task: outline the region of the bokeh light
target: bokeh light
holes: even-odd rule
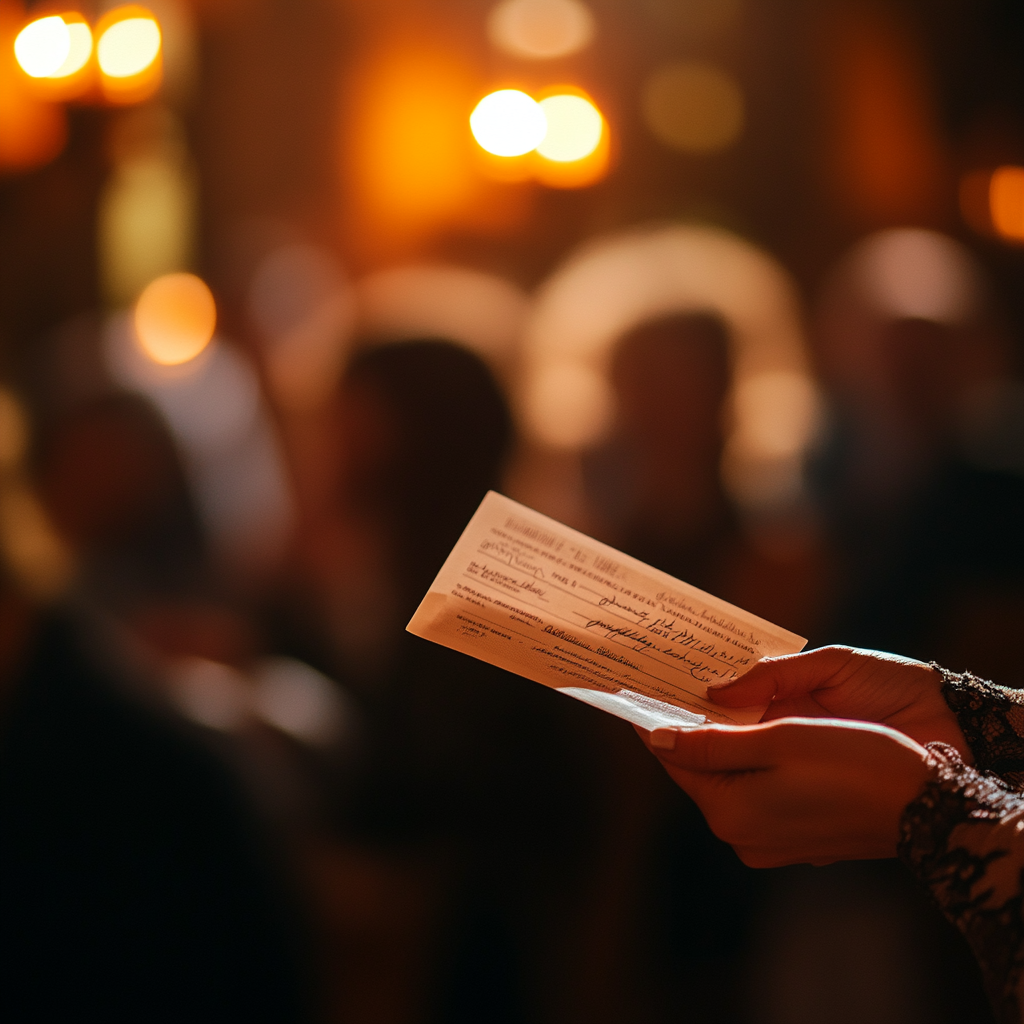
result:
[[[546,97],[539,104],[547,123],[547,131],[536,152],[547,159],[558,162],[570,162],[584,159],[598,148],[604,129],[604,121],[599,111],[590,101],[579,95],[561,94]]]
[[[570,450],[584,447],[602,438],[610,427],[614,411],[614,400],[607,378],[598,368],[578,360],[559,359],[547,361],[537,369],[526,392],[523,413],[535,439],[553,448]]]
[[[920,319],[953,326],[968,322],[983,304],[983,287],[975,259],[963,245],[943,234],[919,228],[901,228],[882,231],[868,237],[853,252],[851,265],[867,300],[876,311],[893,319]]]
[[[642,96],[642,115],[652,134],[667,146],[685,152],[703,154],[723,150],[735,142],[741,134],[744,126],[744,105],[742,91],[733,77],[716,65],[701,61],[688,61],[667,65],[654,72],[644,85]]]
[[[517,57],[529,59],[548,59],[566,56],[578,52],[588,46],[595,34],[594,20],[588,8],[578,0],[504,0],[492,9],[487,25],[489,39],[495,47]]]
[[[40,92],[48,91],[39,87],[48,80],[29,77],[19,62],[13,41],[25,26],[24,17],[14,5],[0,4],[0,172],[24,172],[44,165],[61,152],[67,137],[67,115],[63,104],[49,102]]]
[[[26,26],[15,39],[14,50],[18,64],[26,74],[33,78],[42,78],[50,76],[57,72],[68,59],[71,49],[71,36],[68,26],[60,16],[52,15],[35,20]]]
[[[80,15],[72,14],[64,14],[62,19],[67,27],[70,44],[67,56],[61,65],[47,77],[54,79],[63,79],[68,78],[76,74],[86,66],[93,52],[93,37],[89,26]]]
[[[530,307],[530,299],[522,289],[504,278],[475,269],[437,263],[400,265],[375,272],[361,279],[356,286],[360,332],[381,338],[444,337],[464,345],[479,355],[500,372],[512,363]]]
[[[115,162],[100,199],[97,230],[101,277],[105,297],[112,307],[129,306],[151,280],[191,265],[194,249],[198,184],[183,141],[183,127],[169,109],[156,104],[147,104],[112,120],[108,134],[108,149]]]
[[[156,363],[166,366],[183,364],[195,358],[207,347],[213,336],[216,323],[216,306],[210,290],[201,279],[192,274],[176,273],[157,278],[145,288],[136,303],[134,317],[135,330],[141,349]]]
[[[996,232],[1005,239],[1018,243],[1024,243],[1024,167],[1014,166],[1002,166],[993,171],[989,184],[989,202],[991,221]]]
[[[538,103],[525,93],[515,89],[503,89],[485,96],[477,105],[470,117],[470,126],[475,139],[484,150],[496,156],[507,157],[521,156],[533,150],[544,140],[547,129],[547,122],[543,111]]]
[[[317,746],[327,746],[340,738],[354,714],[344,701],[343,691],[327,677],[310,666],[296,659],[276,657],[264,659],[255,667],[253,695],[254,710],[264,721],[299,740]]]
[[[747,377],[737,383],[732,401],[737,433],[733,440],[749,452],[767,459],[786,458],[799,451],[819,425],[820,399],[810,377],[805,373],[792,370],[772,370]]]
[[[159,55],[161,44],[160,28],[154,16],[144,8],[132,6],[117,9],[109,15],[111,22],[103,31],[97,42],[97,59],[102,73],[111,78],[129,78],[140,74],[152,65]]]
[[[689,311],[718,314],[729,326],[732,343],[733,415],[722,466],[723,481],[733,498],[749,509],[783,505],[799,497],[801,461],[818,419],[819,400],[810,374],[795,285],[775,259],[743,239],[718,228],[682,225],[629,231],[590,241],[553,273],[538,294],[523,342],[525,374],[518,404],[526,434],[550,446],[569,450],[600,442],[615,413],[608,378],[608,355],[618,338],[635,325],[664,314]]]
[[[258,265],[248,286],[247,309],[262,341],[268,383],[278,404],[290,410],[314,409],[327,399],[336,385],[352,331],[355,313],[352,291],[335,257],[327,250],[309,244],[293,243],[272,250]]]

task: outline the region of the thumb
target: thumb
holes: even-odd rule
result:
[[[769,703],[773,700],[785,700],[805,695],[815,690],[828,687],[833,677],[850,659],[851,649],[835,646],[831,646],[803,653],[762,659],[738,679],[708,685],[707,694],[711,701],[722,706],[739,707]]]
[[[776,722],[761,725],[743,726],[723,726],[713,725],[691,729],[670,730],[666,729],[654,730],[647,738],[648,746],[663,763],[693,772],[708,773],[755,770],[768,767],[777,761],[774,755]]]

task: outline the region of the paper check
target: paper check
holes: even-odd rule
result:
[[[797,652],[807,643],[803,638],[689,585],[492,491],[487,493],[407,627],[410,632],[558,690],[648,729],[663,726],[696,726],[708,720],[733,724],[758,722],[765,706],[723,711],[706,699],[707,683],[739,677],[762,657]]]

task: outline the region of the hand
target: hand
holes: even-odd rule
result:
[[[708,698],[721,706],[738,707],[770,702],[762,721],[794,716],[861,720],[890,726],[922,744],[933,741],[942,741],[956,748],[967,765],[974,761],[956,718],[941,695],[941,675],[924,663],[892,654],[833,646],[800,654],[764,659],[737,680],[708,687]]]
[[[709,726],[691,730],[658,729],[650,734],[637,730],[677,784],[695,800],[715,835],[732,845],[745,864],[752,867],[772,867],[798,863],[825,864],[840,860],[894,857],[902,812],[921,790],[933,771],[924,748],[898,731],[874,724],[792,718],[751,726]]]

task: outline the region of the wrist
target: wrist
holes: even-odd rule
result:
[[[893,853],[901,834],[903,820],[908,808],[920,799],[929,783],[942,777],[946,761],[931,751],[932,745],[948,752],[958,764],[962,764],[955,748],[943,743],[930,744],[926,748],[915,743],[906,745],[906,754],[901,759],[900,770],[892,772],[890,784],[886,787],[887,797],[885,833],[893,838]]]

